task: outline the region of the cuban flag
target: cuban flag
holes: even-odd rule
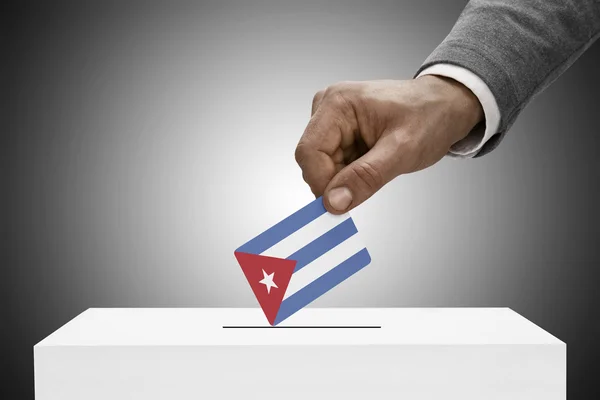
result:
[[[335,215],[328,213],[324,207],[322,196],[315,200],[240,247],[234,253],[269,323],[274,326],[283,321],[368,265],[372,259],[360,240],[356,226],[349,214]]]

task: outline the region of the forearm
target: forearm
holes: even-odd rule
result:
[[[510,127],[520,112],[529,101],[558,77],[598,38],[600,31],[600,0],[522,0],[518,1],[472,0],[465,9],[451,32],[425,62],[418,73],[433,65],[442,63],[456,65],[472,71],[486,83],[496,99],[501,117],[497,130],[498,136],[502,136]],[[491,150],[490,146],[481,153]]]

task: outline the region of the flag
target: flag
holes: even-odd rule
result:
[[[356,226],[349,214],[335,215],[328,213],[324,207],[322,196],[315,200],[235,250],[234,254],[270,325],[277,325],[369,264],[371,260],[369,253],[360,240]]]

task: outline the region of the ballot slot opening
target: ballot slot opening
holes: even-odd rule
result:
[[[263,326],[259,325],[255,326],[252,325],[246,326],[225,325],[221,327],[224,329],[282,329],[380,329],[383,327],[378,325],[344,325],[346,326],[338,325],[324,326],[319,325],[311,326],[302,325],[292,326]]]

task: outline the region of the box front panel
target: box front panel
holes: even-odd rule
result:
[[[566,354],[564,345],[406,346],[229,346],[195,347],[175,346],[67,347],[44,347],[35,349],[36,400],[113,400],[138,399],[143,400],[203,398],[210,399],[258,398],[263,399],[329,399],[333,398],[356,399],[397,399],[403,396],[415,400],[439,398],[458,399],[562,400],[566,398]]]

